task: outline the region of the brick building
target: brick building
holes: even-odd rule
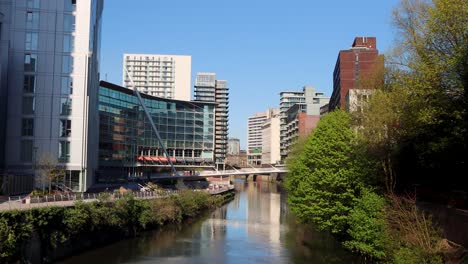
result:
[[[360,89],[360,82],[373,72],[377,64],[379,54],[376,45],[376,37],[356,37],[350,49],[340,51],[338,56],[333,75],[333,93],[329,105],[329,110],[332,111],[337,108],[346,109],[346,97],[348,94],[350,89]]]

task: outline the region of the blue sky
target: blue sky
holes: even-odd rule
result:
[[[102,33],[101,78],[120,85],[122,76],[122,53],[179,54],[192,56],[192,93],[196,72],[207,71],[217,73],[217,78],[227,80],[230,88],[230,136],[240,138],[242,149],[246,144],[246,136],[247,118],[253,114],[279,105],[279,92],[286,90],[301,90],[303,85],[311,85],[330,96],[332,91],[332,74],[339,50],[349,48],[355,36],[377,36],[377,46],[381,53],[385,53],[393,43],[395,32],[391,24],[391,13],[398,0],[364,0],[344,1],[332,0],[324,1],[302,0],[277,1],[257,0],[216,1],[212,0],[106,0],[105,4]]]

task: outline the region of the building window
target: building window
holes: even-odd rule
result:
[[[69,162],[70,158],[70,142],[68,141],[60,141],[59,144],[59,161],[62,162]]]
[[[71,135],[71,120],[60,120],[60,137],[70,137]]]
[[[27,72],[35,72],[37,68],[37,55],[35,54],[25,54],[24,70]]]
[[[33,141],[31,140],[21,140],[20,151],[20,160],[23,162],[32,162],[33,150]]]
[[[37,50],[38,46],[38,33],[34,33],[28,32],[27,34],[26,32],[25,50],[31,51],[32,50]]]
[[[71,77],[62,77],[61,92],[62,95],[71,95],[73,92],[73,78]]]
[[[72,107],[72,99],[68,98],[61,98],[60,107],[60,115],[64,116],[68,116],[71,115]]]
[[[75,30],[75,16],[70,14],[64,14],[64,31],[67,32],[74,32]]]
[[[26,29],[35,29],[35,30],[39,29],[39,13],[35,12],[28,11],[26,14]]]
[[[63,48],[63,52],[67,52],[70,53],[74,52],[74,36],[70,35],[64,35]]]
[[[34,119],[30,118],[24,118],[22,121],[22,136],[33,136],[34,132]]]
[[[319,104],[320,103],[320,99],[318,98],[313,98],[313,104]]]
[[[23,100],[22,109],[24,111],[22,111],[24,115],[30,115],[34,114],[35,105],[35,101],[33,96],[23,96]]]
[[[27,0],[27,7],[30,8],[39,8],[39,0]]]
[[[76,0],[66,0],[64,1],[65,5],[65,11],[69,11],[72,12],[76,10]]]
[[[69,74],[73,72],[73,61],[74,61],[72,56],[63,56],[62,65],[62,73],[64,73]]]
[[[34,93],[35,91],[35,76],[33,75],[25,75],[24,78],[24,83],[23,92],[26,93]]]

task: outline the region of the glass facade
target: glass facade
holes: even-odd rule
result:
[[[168,168],[168,159],[165,155],[154,133],[142,107],[132,90],[102,81],[99,90],[99,108],[100,130],[99,141],[99,164],[101,175],[111,175],[103,171],[111,169],[125,171],[130,175],[143,172],[161,171],[161,168]],[[213,162],[214,144],[214,115],[215,103],[192,102],[167,99],[141,94],[148,111],[152,117],[162,140],[169,154],[169,159],[177,166],[193,166],[208,165]],[[111,180],[102,176],[100,182]]]

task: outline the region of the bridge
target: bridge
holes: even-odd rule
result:
[[[272,166],[268,168],[247,168],[227,170],[217,170],[213,171],[209,170],[201,171],[192,171],[194,172],[186,171],[178,171],[174,174],[168,174],[170,173],[163,174],[153,175],[149,178],[156,180],[161,179],[191,179],[211,177],[237,176],[263,175],[280,174],[284,174],[289,171],[284,167],[274,167]]]
[[[238,175],[242,176],[247,175],[266,175],[276,173],[286,173],[288,172],[286,168],[282,167],[271,167],[269,168],[247,168],[228,170],[208,171],[204,171],[200,172],[199,176],[202,177],[228,176],[234,176]]]

